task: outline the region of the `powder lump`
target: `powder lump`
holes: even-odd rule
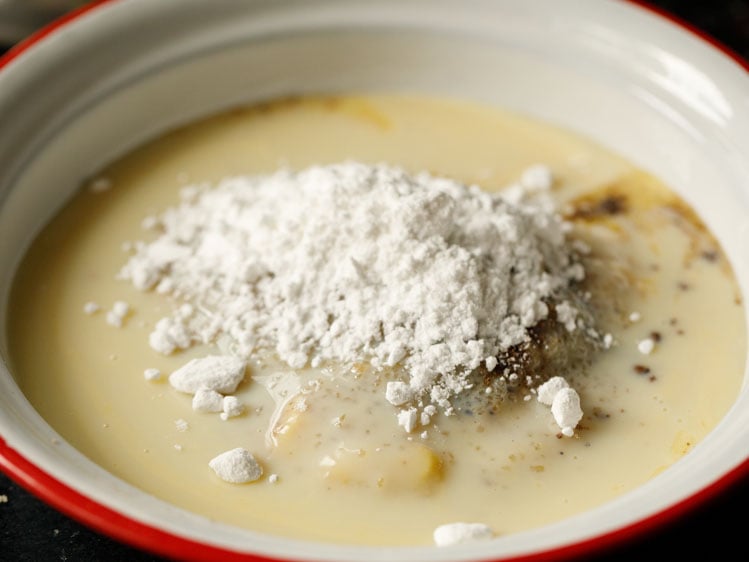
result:
[[[471,523],[457,522],[439,526],[434,530],[433,537],[436,546],[442,547],[477,541],[488,540],[494,537],[494,534],[490,527],[481,523]]]
[[[227,355],[221,356],[210,355],[205,357],[194,359],[170,374],[169,381],[172,387],[184,393],[193,394],[202,389],[206,389],[225,394],[234,392],[245,375],[245,362],[239,358]]]
[[[569,388],[569,384],[564,378],[557,376],[550,378],[550,379],[538,387],[537,392],[538,401],[548,406],[552,405],[555,396],[562,388]]]
[[[223,403],[224,397],[219,393],[213,390],[206,388],[199,388],[195,393],[192,400],[192,407],[194,411],[203,412],[219,412],[223,411]]]
[[[574,435],[574,430],[583,416],[583,412],[581,408],[579,395],[569,384],[564,378],[557,376],[551,378],[537,388],[537,397],[538,401],[550,407],[553,416],[563,435],[570,437]]]
[[[149,340],[154,349],[165,354],[199,343],[218,343],[228,356],[246,359],[259,350],[273,351],[293,369],[333,362],[345,364],[366,360],[375,368],[401,366],[405,387],[392,388],[387,400],[395,403],[437,404],[449,411],[449,399],[469,386],[467,375],[481,365],[494,369],[501,354],[529,340],[529,329],[549,316],[550,305],[558,304],[560,320],[569,331],[584,326],[573,305],[556,297],[585,275],[565,235],[569,227],[542,195],[552,184],[551,171],[540,165],[527,170],[517,185],[497,194],[424,173],[412,175],[391,166],[347,162],[328,166],[314,166],[298,172],[282,170],[270,175],[226,178],[214,186],[190,186],[184,189],[182,202],[154,219],[155,239],[138,243],[119,276],[143,291],[152,289],[190,304],[159,321]],[[185,372],[169,377],[176,388],[193,394],[202,383],[189,382]],[[401,424],[411,426],[411,413]]]
[[[227,420],[227,419],[241,415],[244,411],[244,406],[237,397],[233,396],[225,396],[222,401],[222,411],[220,415],[223,420]]]
[[[145,379],[148,381],[155,381],[161,379],[161,370],[154,368],[145,369],[143,374]]]
[[[638,342],[637,346],[640,353],[645,355],[649,355],[654,351],[655,347],[655,340],[652,338],[646,338]]]
[[[557,424],[565,436],[571,437],[574,433],[574,429],[582,418],[583,414],[580,404],[579,396],[575,390],[571,388],[563,388],[558,391],[554,397],[551,407],[551,411]]]
[[[84,313],[88,315],[92,315],[96,313],[100,310],[100,306],[95,302],[91,301],[84,303],[83,309]]]
[[[217,475],[218,477],[227,482],[238,484],[246,483],[258,480],[263,475],[263,470],[252,454],[252,453],[245,449],[240,447],[221,453],[210,461],[209,465]]]
[[[130,312],[130,307],[125,301],[116,301],[106,315],[106,320],[108,324],[119,328],[123,326],[125,319]]]

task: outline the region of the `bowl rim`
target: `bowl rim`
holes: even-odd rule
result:
[[[0,470],[21,487],[53,508],[80,523],[113,539],[153,554],[189,561],[216,560],[254,562],[291,561],[287,558],[278,558],[232,550],[226,547],[214,546],[163,530],[125,515],[77,491],[39,467],[9,445],[0,434]],[[725,493],[742,479],[749,478],[749,457],[741,463],[705,487],[669,506],[642,519],[596,536],[570,544],[522,555],[487,560],[497,562],[535,562],[572,559],[604,553],[634,538],[640,539],[661,529]],[[654,16],[699,40],[703,47],[715,51],[731,60],[749,75],[749,60],[701,29],[665,9],[651,4],[646,0],[615,0],[633,8]],[[89,13],[112,4],[124,4],[127,0],[94,0],[67,13],[47,24],[13,46],[0,57],[0,72],[28,51]]]

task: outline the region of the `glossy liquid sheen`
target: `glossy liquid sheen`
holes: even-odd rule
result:
[[[552,127],[489,108],[430,98],[385,95],[291,100],[226,113],[173,132],[132,153],[102,172],[113,188],[98,194],[84,188],[36,239],[18,273],[9,322],[13,372],[32,404],[65,439],[109,472],[166,501],[218,521],[272,534],[342,543],[400,545],[431,544],[434,527],[454,521],[483,522],[500,536],[557,521],[601,504],[645,482],[681,458],[715,426],[737,397],[746,357],[745,313],[732,273],[719,248],[691,211],[658,181],[596,145]],[[573,438],[561,438],[549,410],[534,398],[505,403],[494,415],[463,412],[452,417],[436,416],[432,425],[409,435],[395,422],[397,409],[384,399],[384,377],[361,365],[295,373],[266,356],[254,361],[236,395],[248,406],[245,415],[222,422],[218,415],[193,412],[190,397],[171,388],[166,381],[147,382],[142,371],[153,366],[167,374],[189,360],[216,350],[200,347],[165,358],[148,347],[148,336],[156,321],[177,305],[164,296],[140,292],[114,277],[127,258],[121,243],[148,238],[140,220],[177,203],[179,190],[187,183],[214,182],[224,176],[272,172],[282,165],[296,168],[345,160],[391,163],[415,172],[426,170],[494,190],[516,179],[525,166],[547,163],[556,175],[555,198],[569,203],[577,234],[590,242],[617,290],[599,323],[614,336],[615,345],[572,379],[586,413]],[[223,483],[208,467],[209,459],[235,446],[250,449],[264,466],[264,477],[249,485]],[[118,299],[128,302],[133,311],[121,329],[106,324],[105,311]],[[304,393],[268,392],[268,376],[303,387]],[[639,353],[637,343],[655,331],[660,339],[651,355]],[[86,301],[99,302],[103,312],[89,316],[82,311]]]

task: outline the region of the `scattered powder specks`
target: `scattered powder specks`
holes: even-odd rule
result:
[[[335,460],[331,456],[327,455],[326,455],[320,460],[319,465],[322,467],[331,467],[336,465],[337,464]]]
[[[113,326],[118,328],[123,326],[123,319],[115,314],[110,310],[107,314],[106,319],[107,323]]]
[[[544,194],[554,183],[550,169],[538,165],[524,172],[518,184],[497,194],[424,173],[411,175],[397,168],[348,162],[336,165],[316,166],[297,172],[285,170],[266,176],[225,178],[214,187],[188,186],[181,191],[182,203],[147,221],[158,228],[153,242],[137,242],[119,276],[140,289],[176,296],[192,305],[159,320],[149,338],[152,347],[165,355],[198,343],[217,343],[224,353],[244,360],[259,350],[273,351],[292,368],[336,362],[344,364],[367,360],[375,369],[401,366],[406,386],[391,387],[387,400],[398,406],[411,397],[416,404],[436,404],[450,412],[450,399],[468,386],[467,375],[479,366],[496,367],[498,356],[529,340],[529,329],[549,316],[550,306],[556,306],[556,317],[569,331],[584,327],[575,307],[557,296],[584,278],[584,271],[565,233],[570,229]],[[413,429],[419,419],[407,409],[397,417],[402,426]],[[196,385],[183,391],[195,393]]]
[[[144,378],[148,381],[155,381],[161,379],[161,370],[154,368],[148,368],[144,370]]]
[[[603,345],[604,349],[609,349],[614,343],[614,339],[612,334],[608,333],[605,333],[603,337]]]
[[[178,431],[183,432],[188,430],[189,428],[189,424],[186,420],[180,418],[180,419],[176,420],[175,423],[175,427]]]
[[[292,406],[293,410],[297,412],[303,412],[307,410],[308,409],[308,405],[305,399],[301,398],[303,399],[295,400]]]
[[[128,314],[130,310],[130,306],[126,302],[122,301],[117,301],[113,303],[112,312],[116,315],[120,317],[124,317]]]
[[[97,177],[90,182],[88,188],[91,193],[101,193],[109,190],[113,187],[113,183],[110,178],[104,177]]]
[[[654,351],[656,342],[653,338],[645,338],[639,342],[637,346],[639,352],[645,355],[649,355]]]
[[[107,323],[118,328],[123,326],[125,319],[130,312],[130,307],[125,301],[116,301],[107,313],[106,318]]]
[[[569,332],[571,332],[575,330],[577,326],[576,319],[577,321],[577,311],[568,301],[563,301],[556,306],[557,320],[562,323]]]
[[[536,164],[526,169],[521,175],[520,182],[522,186],[532,192],[548,190],[553,186],[553,175],[551,171],[547,166],[540,164]]]
[[[159,227],[160,223],[157,217],[153,216],[146,216],[141,222],[141,227],[145,230],[155,230]]]
[[[88,315],[92,315],[96,313],[100,310],[101,307],[95,302],[91,301],[88,302],[87,302],[83,305],[83,309],[84,313]]]
[[[3,494],[0,494],[0,503],[8,503],[9,500],[7,495]]]

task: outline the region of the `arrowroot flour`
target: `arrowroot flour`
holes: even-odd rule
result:
[[[141,289],[172,295],[187,303],[157,323],[149,342],[154,349],[165,354],[199,343],[215,342],[242,359],[260,349],[271,349],[292,368],[367,361],[377,368],[401,366],[406,376],[399,402],[435,403],[450,412],[450,398],[469,386],[466,375],[483,364],[491,372],[500,356],[529,338],[528,329],[547,317],[559,294],[584,277],[584,271],[564,234],[568,226],[554,211],[544,192],[552,186],[551,172],[542,165],[526,170],[518,184],[498,195],[425,173],[411,175],[395,167],[347,162],[263,176],[226,178],[215,186],[192,186],[183,190],[181,204],[148,221],[147,227],[159,233],[151,243],[140,242],[119,275]],[[559,320],[570,331],[582,326],[575,308],[566,301],[557,303]]]

